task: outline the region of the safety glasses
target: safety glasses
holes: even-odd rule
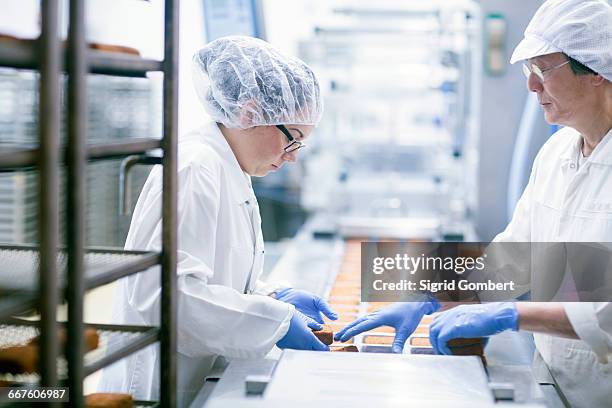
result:
[[[286,137],[290,143],[284,149],[285,153],[290,153],[302,148],[306,146],[303,142],[297,140],[293,137],[288,129],[283,125],[275,125]],[[303,139],[303,133],[298,129],[294,129],[298,132]]]
[[[531,73],[537,76],[539,80],[543,82],[545,79],[546,74],[565,65],[569,63],[569,60],[550,68],[544,69],[539,68],[537,65],[530,63],[523,63],[523,72],[528,80]]]

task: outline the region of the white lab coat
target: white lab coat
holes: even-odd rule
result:
[[[541,149],[536,157],[528,184],[517,205],[511,223],[493,241],[502,242],[612,242],[612,130],[607,134],[584,163],[577,167],[582,137],[573,128],[563,128],[554,134]],[[612,407],[612,302],[584,303],[564,303],[565,311],[580,340],[573,340],[539,334],[534,335],[535,343],[540,355],[537,360],[544,361],[552,377],[562,391],[572,407]],[[544,366],[540,366],[537,375],[541,375]]]
[[[208,123],[200,129],[181,138],[178,147],[178,344],[177,365],[179,406],[185,406],[191,402],[203,384],[218,355],[234,358],[264,357],[287,332],[294,307],[266,295],[288,284],[267,285],[258,280],[263,264],[263,242],[259,210],[249,177],[241,169],[231,149],[215,123]],[[114,316],[115,323],[143,325],[159,325],[160,293],[159,266],[119,282],[115,297],[116,306]],[[105,370],[99,390],[128,392],[138,399],[155,400],[159,394],[159,348],[157,344],[116,364]],[[131,249],[160,251],[161,241],[162,167],[155,165],[146,181],[135,209],[125,247]]]

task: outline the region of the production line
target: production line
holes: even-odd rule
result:
[[[280,406],[290,400],[298,406],[309,406],[326,403],[335,398],[356,407],[365,407],[383,400],[391,407],[403,406],[407,403],[436,403],[436,406],[454,406],[461,401],[472,406],[514,405],[524,407],[563,406],[552,386],[548,387],[537,385],[530,368],[532,348],[528,335],[520,333],[506,333],[490,338],[482,359],[474,356],[433,356],[428,337],[428,325],[435,315],[424,317],[406,343],[402,357],[390,353],[395,329],[388,327],[380,327],[356,336],[347,343],[335,342],[330,345],[330,350],[350,344],[358,347],[359,353],[342,353],[343,357],[329,356],[325,353],[273,351],[263,360],[231,360],[227,366],[220,364],[208,378],[192,405],[211,408]],[[297,287],[318,294],[326,299],[338,313],[338,319],[334,321],[327,319],[325,323],[336,332],[355,319],[389,304],[361,302],[360,251],[362,238],[322,235],[319,226],[329,226],[330,219],[320,214],[304,226],[266,279],[289,281]],[[393,382],[393,375],[402,372],[401,385]],[[448,381],[437,381],[441,371],[448,375]],[[303,390],[316,390],[305,394],[295,387],[298,383]],[[470,354],[480,354],[478,349],[470,349]]]

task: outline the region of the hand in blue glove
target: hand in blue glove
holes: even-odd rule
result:
[[[396,333],[392,346],[392,353],[402,353],[405,342],[418,325],[423,315],[432,313],[439,309],[438,301],[433,300],[425,302],[416,302],[396,303],[378,310],[368,315],[354,321],[345,327],[335,335],[335,339],[343,342],[362,332],[370,330],[383,325],[395,327]]]
[[[430,325],[430,341],[435,352],[439,354],[451,354],[446,342],[455,338],[475,338],[493,335],[509,329],[518,330],[518,315],[515,304],[510,302],[496,303],[461,305],[447,311],[437,316]]]
[[[325,300],[306,291],[289,288],[277,292],[276,299],[293,305],[303,314],[319,323],[323,324],[322,313],[330,319],[335,321],[338,317],[337,314],[332,310]]]
[[[312,330],[321,330],[323,326],[312,319],[295,310],[291,319],[289,329],[283,338],[276,343],[279,348],[284,349],[286,348],[304,350],[329,351],[329,347],[321,342],[313,333]]]

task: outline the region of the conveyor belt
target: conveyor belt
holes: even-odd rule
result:
[[[361,302],[361,241],[355,239],[345,241],[345,250],[342,262],[336,278],[329,291],[328,300],[333,310],[337,312],[339,317],[336,321],[326,319],[325,324],[329,325],[335,333],[339,331],[354,320],[390,304],[386,302]],[[329,346],[332,350],[348,344],[354,344],[363,352],[390,353],[392,344],[395,334],[395,329],[387,326],[382,326],[356,336],[352,339],[345,343],[336,342]],[[408,339],[404,348],[404,353],[411,354],[433,354],[433,349],[429,341],[429,325],[436,314],[424,316],[415,330]]]

